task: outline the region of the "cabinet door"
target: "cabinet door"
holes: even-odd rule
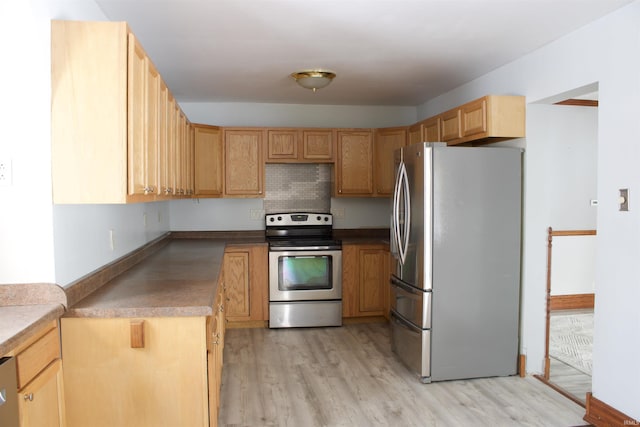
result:
[[[194,153],[195,196],[204,196],[221,197],[223,193],[223,153],[222,132],[219,127],[199,125],[194,125]]]
[[[477,134],[483,134],[487,132],[487,108],[485,99],[482,98],[464,105],[461,108],[462,137],[465,137]]]
[[[359,303],[358,290],[359,275],[358,270],[358,246],[351,244],[343,244],[342,249],[342,283],[343,299],[342,303],[343,307],[343,317],[347,318],[357,316]]]
[[[373,140],[371,131],[356,130],[358,131],[337,131],[338,154],[336,175],[338,196],[371,196],[373,193]]]
[[[408,145],[421,142],[424,140],[423,135],[423,123],[418,123],[413,125],[409,128],[408,135]]]
[[[376,131],[375,148],[375,187],[377,196],[389,196],[393,193],[395,181],[394,170],[394,151],[406,145],[407,135],[407,128],[388,128],[386,129],[379,129]]]
[[[381,315],[385,314],[386,302],[388,298],[385,291],[388,288],[387,283],[389,279],[388,258],[387,252],[381,249],[371,248],[361,248],[359,251],[359,314],[364,315]]]
[[[208,338],[210,345],[207,356],[208,368],[209,402],[209,427],[216,426],[219,410],[221,381],[223,358],[224,336],[224,312],[223,308],[224,294],[224,284],[220,282],[214,306],[214,313],[210,320],[210,332]]]
[[[225,303],[224,310],[226,318],[231,322],[236,321],[251,321],[260,322],[268,320],[268,247],[264,245],[251,245],[249,246],[230,246],[226,248],[224,258],[224,273]]]
[[[129,51],[128,72],[128,154],[128,195],[146,194],[147,190],[146,179],[146,123],[148,118],[146,108],[147,76],[147,59],[144,51],[134,35],[130,33],[128,47]]]
[[[269,129],[267,132],[267,162],[272,161],[290,160],[294,161],[298,159],[298,131],[294,129]]]
[[[209,405],[207,367],[206,317],[153,317],[141,319],[113,318],[62,318],[62,343],[64,359],[64,380],[67,422],[69,426],[195,426],[204,427],[209,425]],[[131,326],[133,321],[143,321],[144,344],[142,348],[131,348]]]
[[[146,124],[145,151],[144,155],[145,159],[145,194],[157,194],[159,183],[159,158],[160,136],[160,85],[161,77],[151,61],[147,57],[147,70],[146,117],[147,117]]]
[[[20,427],[41,427],[39,426],[61,427],[66,425],[65,419],[62,371],[62,364],[59,358],[52,363],[32,381],[19,392],[19,401]]]
[[[264,132],[260,130],[236,129],[224,129],[225,155],[225,195],[229,196],[246,197],[263,197],[264,168],[263,155],[263,146]]]
[[[441,117],[441,137],[443,142],[448,142],[457,139],[461,137],[461,114],[459,109],[455,109],[442,114]]]
[[[388,248],[379,244],[343,244],[343,317],[388,316],[389,308],[389,255]]]
[[[333,132],[330,130],[302,130],[302,159],[306,161],[323,162],[330,162],[334,161]]]
[[[224,275],[225,279],[226,315],[229,320],[249,320],[251,315],[250,304],[250,298],[249,261],[249,249],[245,251],[226,251],[224,257]]]
[[[424,134],[425,134],[424,138],[426,142],[437,142],[442,141],[441,136],[441,117],[434,117],[424,121],[423,125],[424,127]]]

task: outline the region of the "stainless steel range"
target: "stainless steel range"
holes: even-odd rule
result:
[[[265,215],[266,238],[269,244],[269,328],[276,328],[334,326],[342,326],[342,250],[340,241],[332,238],[332,215],[328,213],[281,213]]]

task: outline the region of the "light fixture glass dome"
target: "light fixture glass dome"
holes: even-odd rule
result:
[[[336,76],[334,72],[323,70],[305,70],[303,71],[295,72],[290,75],[293,77],[299,85],[305,88],[310,89],[315,92],[318,89],[323,88],[330,84],[331,82]]]

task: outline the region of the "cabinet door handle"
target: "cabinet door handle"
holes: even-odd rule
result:
[[[34,398],[33,393],[27,393],[29,394],[25,394],[23,397],[25,401],[33,401]]]

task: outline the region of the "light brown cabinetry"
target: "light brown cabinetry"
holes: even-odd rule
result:
[[[336,132],[337,146],[337,159],[335,171],[335,195],[347,197],[360,196],[371,196],[374,190],[373,173],[373,158],[374,154],[373,139],[373,132],[370,130],[359,129],[357,130],[339,130]]]
[[[67,423],[68,427],[101,426],[143,426],[170,425],[209,426],[209,403],[207,342],[209,338],[206,333],[207,317],[151,317],[147,318],[62,318],[62,344],[64,355],[64,375],[67,410]],[[142,321],[143,347],[132,349],[131,337],[133,324],[139,325]]]
[[[442,140],[451,145],[470,143],[492,142],[507,139],[525,137],[525,98],[521,96],[503,96],[489,95],[459,106],[440,115],[441,123]]]
[[[343,244],[343,317],[383,316],[388,317],[389,307],[389,255],[388,246],[383,244]]]
[[[267,128],[266,163],[315,163],[334,162],[333,132],[331,129],[277,128]]]
[[[20,427],[37,427],[44,426],[61,427],[66,425],[66,419],[59,332],[57,321],[52,321],[34,337],[14,351],[16,359],[20,423]]]
[[[222,131],[219,127],[203,125],[193,125],[194,131],[194,159],[195,197],[222,197],[224,190],[224,147],[222,139]]]
[[[326,162],[332,162],[335,160],[334,155],[335,152],[333,131],[329,129],[302,129],[302,141],[301,160],[305,162],[315,162],[319,163]]]
[[[219,412],[221,382],[223,362],[225,323],[224,288],[224,282],[221,282],[215,299],[214,308],[214,314],[209,318],[207,335],[208,339],[207,357],[209,392],[209,411],[210,427],[216,426]]]
[[[168,184],[176,170],[173,165],[165,163],[177,150],[178,136],[175,132],[175,123],[168,122],[176,104],[168,101],[169,92],[156,68],[126,24],[122,22],[51,21],[52,38],[52,170],[54,203],[120,203],[152,201],[169,194],[177,194]]]
[[[268,281],[267,274],[268,266],[266,245],[242,245],[238,246],[229,246],[225,249],[223,271],[224,269],[226,319],[230,322],[237,321],[263,321],[268,320]]]
[[[225,170],[225,197],[264,197],[264,145],[265,131],[261,129],[241,128],[225,128],[223,132],[224,138]]]
[[[442,141],[441,134],[441,118],[437,116],[419,122],[409,127],[408,139],[409,137],[408,145],[421,142],[437,142]]]
[[[395,180],[394,174],[395,170],[394,155],[395,150],[405,146],[407,141],[407,128],[402,127],[398,128],[388,128],[378,129],[375,131],[374,150],[374,170],[375,192],[375,196],[391,196],[394,189]]]
[[[460,109],[456,108],[456,109],[448,111],[440,115],[440,131],[441,137],[443,142],[448,142],[460,139],[461,137],[461,113]]]

